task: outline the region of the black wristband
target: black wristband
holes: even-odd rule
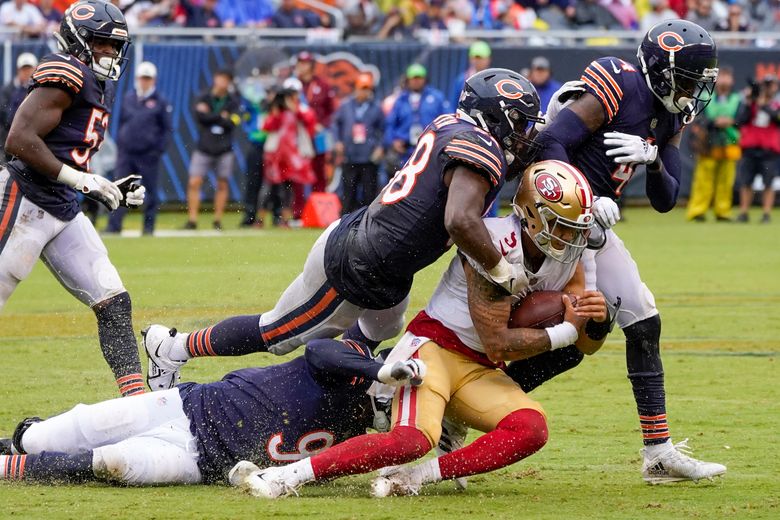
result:
[[[597,322],[590,318],[586,323],[585,330],[586,334],[590,339],[595,341],[599,341],[605,338],[610,331],[611,327],[611,321],[608,319],[602,322]]]

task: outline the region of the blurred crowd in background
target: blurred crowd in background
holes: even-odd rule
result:
[[[182,27],[332,28],[341,25],[347,36],[366,36],[379,39],[406,39],[434,34],[433,39],[457,39],[466,29],[497,30],[604,29],[645,30],[663,19],[686,18],[711,31],[771,31],[780,20],[780,0],[444,0],[321,0],[315,3],[328,7],[320,9],[303,0],[110,0],[124,11],[131,30],[141,27],[177,26]],[[71,0],[5,0],[0,7],[0,25],[17,28],[25,37],[46,34],[50,24],[57,24]]]

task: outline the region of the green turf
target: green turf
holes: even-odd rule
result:
[[[689,436],[698,456],[728,464],[728,476],[716,482],[649,487],[639,479],[640,436],[631,391],[625,376],[622,337],[616,332],[602,351],[575,370],[540,388],[533,396],[544,405],[550,418],[551,439],[542,452],[508,469],[472,479],[468,491],[457,495],[449,482],[426,489],[422,497],[375,500],[367,498],[369,477],[357,477],[302,490],[302,496],[270,503],[255,500],[222,486],[127,489],[102,485],[51,487],[0,483],[0,518],[247,518],[255,516],[346,518],[665,518],[780,518],[780,461],[777,448],[780,414],[777,360],[780,331],[780,254],[778,225],[685,224],[680,210],[664,216],[631,207],[617,230],[639,264],[645,282],[652,288],[664,319],[663,342],[671,429],[677,441]],[[190,329],[233,314],[258,312],[271,306],[280,292],[296,274],[318,232],[306,230],[271,230],[214,238],[106,238],[105,242],[134,300],[136,330],[153,321]],[[115,397],[113,380],[99,353],[93,315],[62,290],[42,265],[16,291],[0,318],[3,377],[0,386],[0,434],[8,435],[19,417],[57,413],[77,403]],[[265,354],[243,358],[195,361],[186,366],[185,379],[209,381],[236,367],[278,361]],[[411,312],[423,306],[445,264],[444,259],[416,277]],[[184,222],[182,215],[162,215],[160,227],[175,227]],[[225,219],[227,229],[236,228],[237,215]],[[138,220],[131,218],[127,226],[138,228]]]

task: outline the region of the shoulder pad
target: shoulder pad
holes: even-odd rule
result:
[[[476,128],[459,132],[453,136],[443,150],[451,159],[467,163],[485,176],[492,186],[497,186],[505,175],[506,163],[503,152],[494,138],[488,133]]]
[[[604,57],[591,62],[584,71],[580,79],[586,84],[586,91],[592,94],[602,103],[608,123],[617,114],[623,97],[624,73],[632,73],[637,71],[632,65],[616,57]]]
[[[44,58],[33,73],[32,78],[32,88],[43,86],[60,88],[75,96],[82,90],[84,83],[84,72],[82,69],[82,64],[74,58],[68,55],[56,54],[52,54]]]

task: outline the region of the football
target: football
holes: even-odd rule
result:
[[[559,291],[537,291],[530,293],[524,298],[513,306],[510,316],[509,328],[547,328],[562,323],[565,309],[562,299],[564,293]],[[568,295],[576,307],[576,296]]]

